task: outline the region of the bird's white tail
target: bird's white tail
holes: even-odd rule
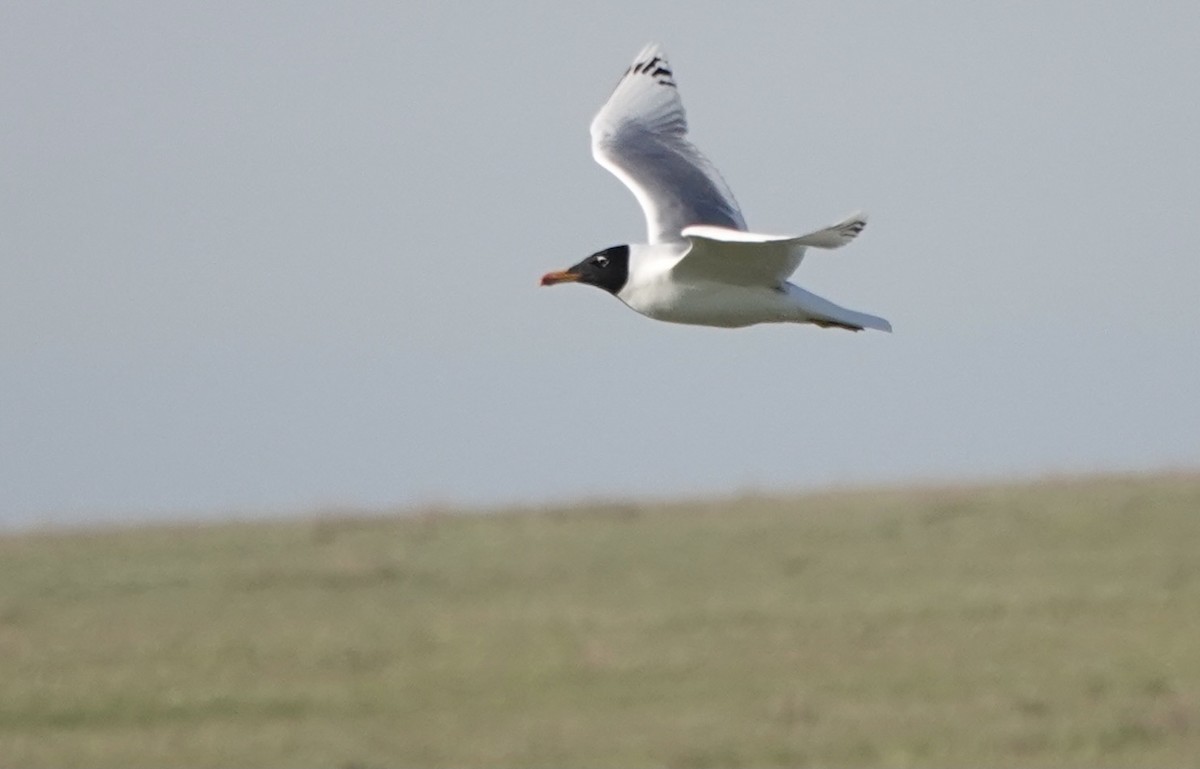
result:
[[[789,283],[786,286],[786,292],[809,321],[822,326],[835,326],[851,330],[874,329],[891,333],[892,325],[884,318],[844,308],[832,302]]]

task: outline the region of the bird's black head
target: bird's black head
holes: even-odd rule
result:
[[[547,273],[540,281],[543,286],[567,282],[580,282],[601,288],[615,295],[625,286],[629,272],[629,245],[618,245],[597,252],[564,271]]]

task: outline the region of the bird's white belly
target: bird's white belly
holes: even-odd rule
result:
[[[741,327],[760,323],[797,321],[797,308],[784,293],[769,287],[751,287],[705,282],[681,284],[669,281],[664,281],[642,286],[632,291],[623,291],[618,295],[629,307],[642,314],[657,320],[686,324],[728,327]]]

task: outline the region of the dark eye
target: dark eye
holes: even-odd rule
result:
[[[597,266],[603,268],[608,266],[609,260],[606,256],[601,255],[597,255],[593,260],[593,264]]]

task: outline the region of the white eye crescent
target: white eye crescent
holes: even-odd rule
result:
[[[602,268],[607,266],[610,260],[605,256],[599,255],[594,258],[593,263],[597,266]]]

